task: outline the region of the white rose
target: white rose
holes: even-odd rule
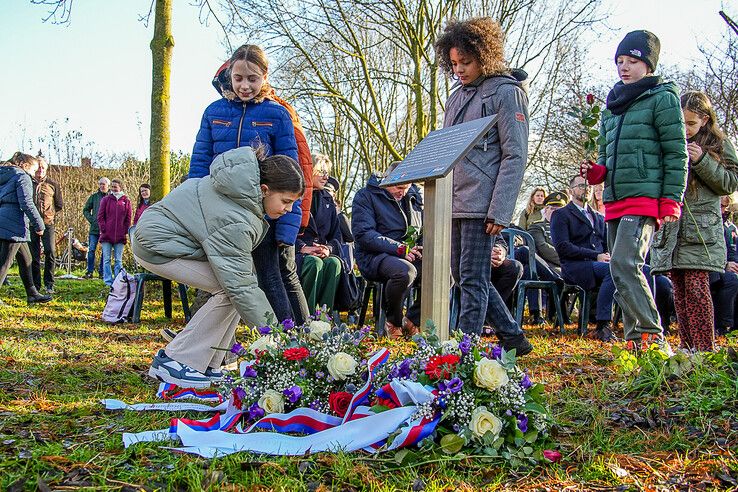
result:
[[[453,338],[443,342],[441,346],[443,353],[454,353],[458,354],[459,352],[458,345],[459,347],[459,342]]]
[[[485,358],[481,358],[476,364],[474,372],[474,381],[477,386],[493,391],[498,389],[508,383],[509,378],[505,369],[495,360]]]
[[[329,322],[318,320],[312,320],[309,325],[309,335],[310,339],[318,341],[323,341],[323,335],[331,331],[331,326]]]
[[[277,343],[275,339],[270,335],[264,335],[259,338],[252,343],[249,347],[249,351],[252,355],[256,355],[256,351],[267,351],[267,349],[273,349],[277,348]]]
[[[264,410],[266,414],[277,413],[282,413],[284,410],[284,399],[281,393],[271,389],[267,389],[258,401],[258,405]]]
[[[469,425],[470,429],[474,435],[481,438],[488,432],[491,432],[495,438],[499,435],[503,425],[501,420],[482,406],[483,407],[478,407],[473,411]]]
[[[337,380],[345,380],[347,376],[354,374],[358,363],[352,356],[344,352],[339,352],[331,356],[327,364],[327,368],[330,375]]]

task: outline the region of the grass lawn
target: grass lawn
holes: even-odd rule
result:
[[[18,277],[11,277],[12,286],[0,288],[5,306],[0,306],[0,490],[321,490],[679,490],[711,490],[738,489],[738,385],[736,352],[726,350],[678,377],[656,372],[634,380],[618,374],[610,346],[569,334],[561,336],[550,329],[528,328],[535,351],[520,361],[535,380],[544,382],[555,422],[554,437],[563,456],[562,462],[525,469],[510,469],[504,462],[434,455],[398,464],[394,455],[340,455],[318,454],[297,458],[270,458],[239,453],[222,459],[209,460],[174,453],[155,443],[139,444],[124,450],[120,433],[164,428],[174,413],[105,411],[99,400],[113,397],[130,403],[153,401],[157,384],[145,375],[154,352],[164,344],[158,332],[163,327],[181,328],[184,320],[176,305],[173,321],[164,317],[160,288],[149,287],[141,324],[108,325],[99,320],[107,291],[102,281],[58,281],[54,301],[45,305],[27,308]],[[738,347],[738,338],[720,339],[721,346]],[[177,414],[202,419],[208,414]]]

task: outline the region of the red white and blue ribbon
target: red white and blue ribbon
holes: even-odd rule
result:
[[[184,447],[171,449],[210,458],[242,451],[275,455],[300,455],[310,452],[348,452],[362,450],[372,453],[401,448],[417,443],[434,432],[441,417],[423,418],[417,416],[417,406],[431,401],[437,397],[420,383],[404,380],[395,380],[377,391],[379,397],[392,400],[397,406],[377,414],[365,405],[373,388],[372,383],[377,369],[389,359],[389,350],[382,348],[373,354],[367,362],[368,375],[366,384],[355,393],[343,418],[330,415],[307,408],[299,408],[285,414],[269,414],[244,430],[238,423],[244,413],[227,402],[204,411],[226,411],[206,420],[173,419],[169,429],[132,434],[126,433],[123,437],[125,446],[144,441],[180,440]],[[155,405],[196,405],[183,403],[127,405],[116,400],[104,400],[108,409],[165,410]],[[287,432],[304,434],[300,436],[288,436]],[[388,446],[387,441],[391,435],[396,435]],[[175,392],[170,388],[170,394],[186,394]],[[259,430],[271,432],[253,432]]]

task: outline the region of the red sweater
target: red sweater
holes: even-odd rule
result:
[[[605,220],[608,221],[617,219],[627,215],[633,215],[651,217],[655,218],[658,225],[663,218],[667,216],[674,216],[678,218],[681,213],[681,204],[671,199],[665,198],[632,197],[605,203]],[[607,172],[607,167],[600,165],[594,163],[587,173],[586,178],[590,184],[598,184],[604,182]]]

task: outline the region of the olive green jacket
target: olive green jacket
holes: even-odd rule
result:
[[[264,292],[259,288],[252,258],[252,251],[261,241],[268,227],[264,217],[258,163],[251,147],[241,147],[216,156],[210,168],[210,175],[200,178],[191,178],[153,205],[140,217],[132,239],[132,249],[136,256],[150,263],[163,264],[176,259],[184,259],[208,262],[217,280],[244,321],[251,326],[265,323],[272,310]]]
[[[600,130],[601,136],[597,163],[607,168],[603,201],[607,203],[633,197],[668,198],[681,203],[686,185],[688,155],[686,150],[685,127],[676,85],[672,82],[660,84],[637,97],[625,113],[616,116],[608,110],[603,111]]]
[[[660,273],[675,269],[690,269],[722,272],[725,268],[727,257],[720,203],[721,196],[730,194],[738,189],[738,161],[734,146],[726,139],[723,147],[722,164],[705,152],[699,161],[690,165],[690,172],[695,179],[686,194],[679,222],[665,223],[655,234],[651,250],[651,271]]]

